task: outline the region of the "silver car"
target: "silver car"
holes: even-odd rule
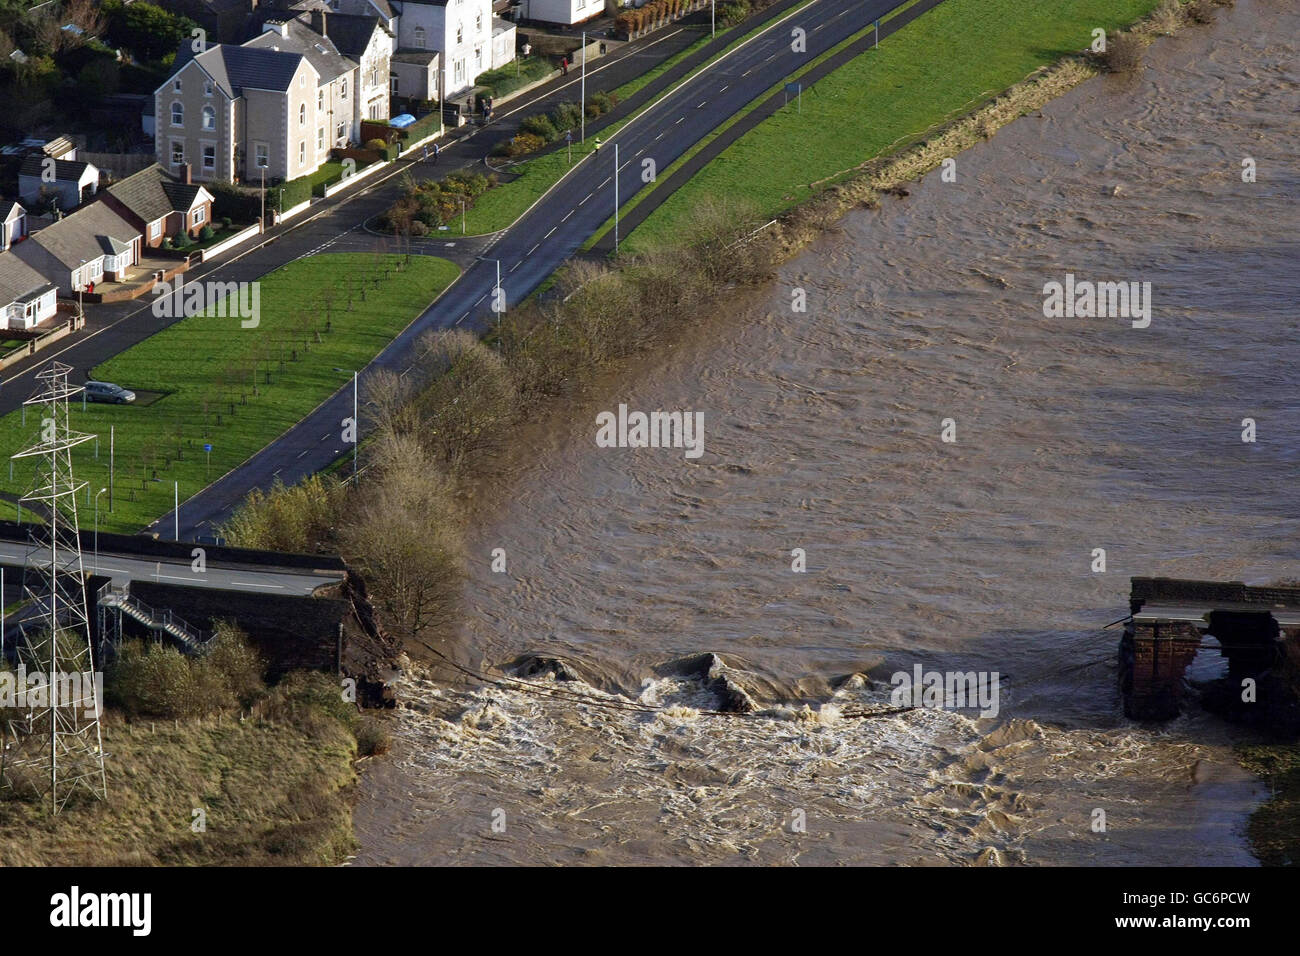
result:
[[[134,402],[136,396],[134,392],[112,383],[93,381],[87,381],[84,386],[86,397],[89,401],[96,402],[122,404]]]

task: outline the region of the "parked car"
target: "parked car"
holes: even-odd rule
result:
[[[96,402],[122,404],[134,402],[136,396],[134,392],[112,383],[93,381],[87,381],[84,386],[86,397],[89,401]]]

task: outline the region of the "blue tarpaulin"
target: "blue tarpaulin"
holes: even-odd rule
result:
[[[390,125],[399,128],[404,128],[413,124],[416,122],[416,118],[412,115],[408,113],[404,113],[390,119]]]

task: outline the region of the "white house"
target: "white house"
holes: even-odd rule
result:
[[[56,313],[57,309],[57,289],[47,279],[24,261],[11,253],[0,253],[0,330],[30,329]]]
[[[573,25],[604,14],[605,10],[605,0],[520,0],[518,8],[520,15],[527,20],[569,25]]]
[[[44,154],[34,153],[28,155],[20,166],[18,179],[20,199],[29,207],[40,208],[44,197],[54,198],[59,210],[72,210],[96,192],[99,176],[99,170],[89,162],[59,159]]]
[[[139,260],[142,243],[141,232],[104,203],[97,201],[30,235],[28,239],[0,257],[17,257],[57,286],[65,295],[73,295],[93,282],[123,279]]]
[[[471,88],[477,76],[486,71],[505,65],[514,59],[513,31],[500,31],[498,40],[494,44],[494,23],[491,0],[393,0],[398,13],[398,47],[400,51],[434,51],[439,53],[444,98],[453,99]]]
[[[26,237],[27,233],[26,211],[20,204],[11,200],[0,200],[0,251],[8,250],[10,246]]]

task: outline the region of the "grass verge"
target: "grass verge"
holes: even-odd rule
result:
[[[73,405],[70,426],[100,438],[73,451],[77,478],[88,482],[90,494],[108,485],[110,425],[115,428],[115,508],[109,513],[107,496],[100,496],[99,526],[106,530],[135,532],[172,508],[174,480],[182,501],[235,467],[293,425],[365,365],[458,276],[458,268],[444,259],[386,254],[322,254],[290,263],[261,279],[259,325],[244,329],[239,318],[202,315],[187,318],[92,370],[91,376],[143,392],[161,392],[163,397],[147,405]],[[0,454],[6,457],[35,440],[40,426],[30,411],[24,427],[20,411],[0,419]],[[31,463],[17,462],[11,479],[4,473],[0,490],[21,494],[32,478]]]
[[[786,108],[743,136],[661,204],[624,242],[626,252],[639,252],[678,233],[703,197],[745,198],[770,219],[855,174],[863,162],[899,149],[1044,67],[1087,48],[1094,29],[1126,25],[1153,11],[1158,0],[948,0],[826,78],[804,95],[802,113]]]

